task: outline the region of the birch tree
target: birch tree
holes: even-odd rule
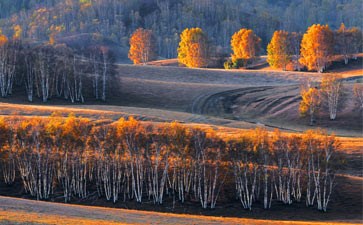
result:
[[[321,87],[322,93],[325,98],[327,106],[328,106],[329,114],[331,120],[335,120],[337,115],[337,112],[339,108],[339,104],[341,104],[342,100],[342,92],[343,86],[342,75],[331,74],[329,75],[325,75],[322,80],[321,85]]]
[[[314,87],[312,82],[308,81],[306,82],[300,87],[300,91],[302,99],[299,106],[299,110],[302,116],[308,115],[310,118],[310,123],[311,127],[314,124],[316,115],[318,111],[321,104],[321,94],[317,87]]]

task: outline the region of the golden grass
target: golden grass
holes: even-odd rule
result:
[[[50,224],[69,225],[73,224],[78,225],[99,225],[108,224],[112,225],[117,224],[195,224],[244,224],[248,225],[251,224],[258,225],[269,224],[273,225],[280,224],[316,225],[329,224],[360,224],[353,221],[349,222],[333,221],[320,222],[306,221],[282,221],[236,218],[228,218],[208,216],[202,216],[179,214],[152,212],[134,210],[114,209],[98,207],[84,206],[67,205],[55,203],[34,202],[39,210],[39,205],[44,204],[44,207],[50,206],[56,210],[58,207],[63,208],[60,212],[64,213],[64,209],[68,207],[70,211],[74,210],[82,212],[77,216],[69,215],[65,214],[61,215],[55,211],[53,213],[31,212],[15,209],[17,206],[12,207],[12,209],[0,209],[0,223],[2,222],[26,224],[33,223]],[[101,219],[91,219],[93,211]],[[14,199],[14,201],[25,201],[32,202],[29,200],[22,200]]]
[[[52,224],[63,225],[73,224],[82,225],[108,225],[123,224],[127,223],[116,222],[101,220],[94,220],[78,217],[73,217],[57,215],[53,215],[38,213],[32,213],[24,211],[16,211],[0,210],[0,221],[12,223],[22,223],[26,224],[31,223]]]

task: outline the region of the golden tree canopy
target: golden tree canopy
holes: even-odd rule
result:
[[[317,88],[313,87],[307,87],[309,88],[301,90],[301,95],[302,99],[299,106],[299,110],[300,114],[304,116],[309,115],[310,117],[310,125],[313,125],[314,119],[314,117],[321,103],[321,94],[319,90]]]
[[[180,36],[180,41],[178,51],[178,56],[179,62],[189,67],[206,67],[208,64],[209,49],[207,36],[203,32],[201,28],[188,28],[184,30]]]
[[[2,32],[0,28],[0,46],[1,46],[7,43],[8,42],[8,38],[4,35],[3,36]]]
[[[14,31],[13,38],[15,40],[21,39],[22,33],[22,27],[19,25],[15,25],[13,28]]]
[[[132,35],[130,39],[130,48],[128,56],[133,62],[135,64],[145,63],[156,59],[157,57],[157,51],[155,43],[155,39],[152,31],[150,30],[144,29],[142,28],[138,28]]]
[[[330,29],[328,25],[315,24],[308,28],[307,32],[304,34],[301,45],[301,55],[300,62],[310,70],[315,70],[319,72],[323,72],[326,68],[331,59],[333,52],[333,45],[334,47],[333,38],[333,33]]]
[[[289,48],[290,48],[289,39],[289,33],[285,31],[275,31],[271,40],[267,47],[267,61],[270,65],[271,67],[276,68],[281,68],[286,69],[286,65],[288,64],[291,59],[291,54]]]
[[[260,49],[260,45],[261,39],[256,35],[255,35],[253,31],[249,29],[241,29],[232,36],[231,43],[231,47],[233,52],[232,57],[232,61],[234,62],[240,59],[246,60],[250,60],[255,58],[255,57],[259,55]]]

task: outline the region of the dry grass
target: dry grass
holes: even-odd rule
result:
[[[5,197],[0,197],[0,223],[7,223],[11,224],[15,223],[22,224],[36,223],[45,224],[91,224],[89,225],[98,224],[159,224],[245,224],[253,224],[257,225],[268,224],[299,224],[303,225],[312,224],[359,224],[359,221],[343,221],[345,222],[335,221],[318,222],[308,221],[285,221],[263,220],[252,219],[230,218],[176,214],[119,209],[114,209],[98,207],[68,205],[56,203],[43,202]]]

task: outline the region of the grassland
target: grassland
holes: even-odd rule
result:
[[[191,69],[174,67],[176,63],[160,61],[152,65],[145,66],[117,65],[118,77],[112,82],[120,85],[119,91],[112,94],[106,103],[86,101],[86,104],[71,105],[61,100],[56,100],[46,104],[40,102],[28,103],[16,96],[0,100],[0,115],[16,117],[45,117],[57,112],[66,117],[69,113],[96,120],[102,119],[110,123],[122,117],[133,116],[140,120],[155,123],[178,121],[189,126],[199,126],[213,129],[221,136],[236,136],[242,130],[263,126],[270,130],[278,127],[285,132],[298,133],[315,127],[307,126],[307,121],[299,117],[297,110],[299,99],[298,84],[308,77],[317,81],[321,80],[321,75],[316,73],[275,71],[267,68],[260,70],[245,70],[227,71],[219,69]],[[209,215],[208,217],[105,208],[30,201],[13,198],[0,197],[0,223],[12,224],[147,224],[152,222],[158,224],[312,224],[361,223],[362,196],[363,188],[362,171],[363,139],[360,113],[352,99],[351,89],[353,80],[345,83],[348,100],[345,108],[338,115],[338,121],[330,121],[322,114],[318,125],[337,134],[342,144],[339,156],[345,157],[345,164],[340,168],[336,190],[332,202],[333,210],[325,214],[309,209],[302,212],[302,207],[289,208],[281,215],[273,211],[264,211],[246,212],[235,205],[226,210],[220,209],[213,211],[193,210],[185,212],[181,207],[174,212]],[[346,78],[363,75],[363,70],[355,64],[347,69],[335,68],[332,72],[341,73]],[[102,202],[97,205],[163,211],[160,207],[114,205]],[[234,217],[248,217],[251,219],[209,217],[215,215]],[[92,204],[92,202],[79,202],[79,204]]]

